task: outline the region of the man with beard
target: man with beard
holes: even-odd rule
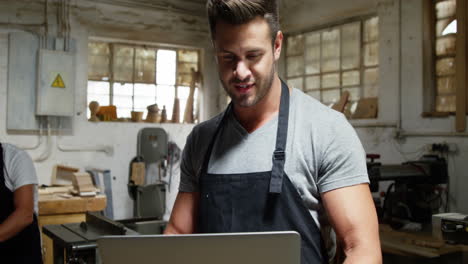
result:
[[[32,160],[26,152],[17,148],[11,144],[1,143],[0,146],[0,263],[28,264],[37,264],[42,263],[41,246],[39,229],[37,219],[37,191],[36,187],[38,183],[34,166]]]
[[[381,263],[377,217],[369,189],[364,150],[355,132],[343,115],[327,107],[296,89],[291,89],[278,78],[276,65],[281,53],[283,35],[279,29],[277,0],[208,0],[207,7],[212,38],[221,82],[232,101],[225,111],[212,119],[197,125],[189,136],[183,154],[179,192],[165,234],[269,231],[276,230],[295,230],[302,236],[301,263],[306,264],[325,263],[334,254],[333,250],[326,252],[325,242],[329,241],[330,233],[327,227],[330,222],[342,244],[346,257],[345,263]]]

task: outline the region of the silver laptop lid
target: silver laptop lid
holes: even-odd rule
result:
[[[152,263],[163,264],[278,264],[300,264],[300,236],[297,232],[289,231],[280,232],[238,233],[205,234],[173,235],[115,236],[106,236],[98,239],[98,250],[103,264],[148,264]]]

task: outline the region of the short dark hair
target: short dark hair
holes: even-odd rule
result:
[[[221,21],[235,25],[243,24],[248,22],[259,16],[263,17],[267,22],[269,26],[272,40],[273,43],[276,38],[276,33],[280,30],[279,21],[278,0],[208,0],[206,5],[212,37],[213,39],[215,35],[216,22]]]

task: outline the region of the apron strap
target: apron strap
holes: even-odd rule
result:
[[[289,90],[286,84],[281,80],[281,93],[280,106],[278,118],[278,123],[276,143],[275,151],[274,151],[272,159],[273,159],[273,166],[271,174],[269,193],[281,193],[286,155],[285,153],[287,138],[288,127],[289,111]]]
[[[200,177],[208,172],[208,168],[209,162],[216,138],[218,135],[228,115],[231,110],[232,106],[232,102],[231,101],[225,110],[221,119],[218,123],[215,132],[205,153],[202,165],[199,172],[198,171]]]

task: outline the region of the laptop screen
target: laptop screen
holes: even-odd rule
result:
[[[300,235],[296,232],[288,231],[280,232],[238,233],[203,234],[177,235],[154,235],[132,236],[106,236],[98,239],[98,250],[103,264],[147,264],[151,263],[164,264],[260,264],[264,263],[273,264],[300,264]]]

